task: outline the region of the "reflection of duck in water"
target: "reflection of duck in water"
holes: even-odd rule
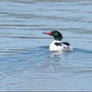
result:
[[[50,35],[54,37],[54,41],[51,43],[49,47],[50,51],[73,51],[73,49],[69,43],[67,42],[61,42],[62,38],[63,38],[61,33],[57,31],[52,31],[50,32],[44,32],[44,34],[46,34]]]

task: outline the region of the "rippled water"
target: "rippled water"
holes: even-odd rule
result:
[[[0,54],[0,90],[5,91],[5,90],[10,91],[16,91],[22,90],[20,91],[28,90],[32,91],[33,90],[55,91],[55,90],[59,91],[64,91],[68,90],[72,91],[76,90],[79,91],[84,91],[92,90],[92,0],[0,0]],[[67,41],[71,43],[74,50],[73,52],[63,53],[50,52],[48,48],[48,47],[52,40],[49,36],[42,34],[42,32],[50,31],[54,29],[58,30],[62,33],[64,37],[63,41]]]

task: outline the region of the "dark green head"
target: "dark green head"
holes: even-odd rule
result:
[[[55,30],[55,31],[48,32],[44,32],[44,34],[47,34],[53,36],[55,40],[57,40],[61,41],[63,38],[61,33]]]

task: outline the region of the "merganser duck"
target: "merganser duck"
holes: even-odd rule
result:
[[[44,34],[46,34],[50,35],[54,37],[54,41],[50,44],[49,49],[51,51],[64,51],[69,52],[73,51],[73,49],[69,43],[67,42],[61,42],[61,41],[63,38],[62,34],[59,32],[55,30],[55,31],[48,32],[44,32]]]

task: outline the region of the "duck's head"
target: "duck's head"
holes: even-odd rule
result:
[[[62,34],[59,32],[55,30],[54,31],[48,32],[44,32],[44,34],[47,34],[53,36],[55,40],[57,40],[61,41],[63,38]]]

